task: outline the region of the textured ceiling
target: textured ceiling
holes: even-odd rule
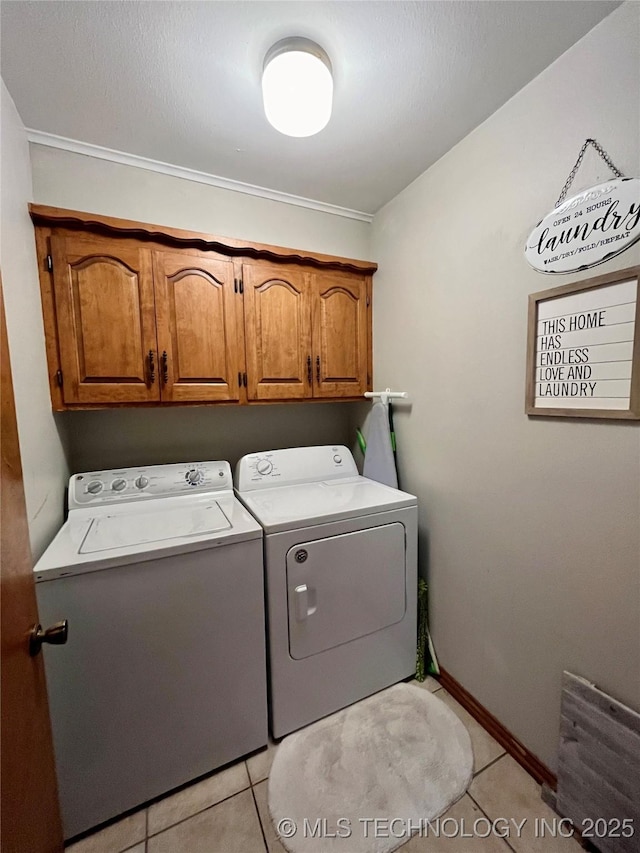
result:
[[[34,2],[2,1],[2,76],[27,127],[264,187],[367,212],[375,212],[620,4],[595,0],[448,2],[212,2]],[[316,40],[330,54],[335,76],[334,112],[328,127],[314,138],[294,139],[283,136],[268,125],[261,106],[260,72],[264,55],[273,43],[292,34]]]

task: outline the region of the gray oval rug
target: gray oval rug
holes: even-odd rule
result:
[[[283,844],[292,853],[389,853],[398,847],[426,821],[436,819],[464,794],[472,778],[473,758],[469,735],[465,727],[447,705],[425,689],[407,684],[398,684],[284,738],[276,753],[268,782],[268,800],[272,821]]]

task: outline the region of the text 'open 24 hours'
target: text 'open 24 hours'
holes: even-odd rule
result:
[[[535,365],[535,408],[544,408],[624,410],[629,408],[630,401],[638,280],[634,279],[539,302],[537,315]]]

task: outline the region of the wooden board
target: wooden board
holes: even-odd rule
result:
[[[605,694],[587,681],[565,671],[563,679],[557,795],[557,810],[562,816],[570,819],[586,840],[591,842],[603,853],[637,853],[640,835],[640,714]]]
[[[320,268],[349,270],[372,275],[377,269],[377,264],[371,262],[241,240],[117,218],[104,215],[63,209],[39,204],[30,204],[29,209],[32,220],[37,225],[55,228],[77,229],[102,235],[132,237],[145,241],[156,241],[162,244],[178,248],[208,249],[230,257],[243,257],[283,264],[291,263]]]
[[[60,819],[46,687],[42,655],[32,658],[28,651],[29,630],[38,620],[25,504],[21,463],[2,293],[0,288],[1,363],[1,553],[1,718],[2,744],[0,832],[2,840],[2,853],[62,853],[62,828]]]

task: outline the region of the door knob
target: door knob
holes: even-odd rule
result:
[[[43,643],[59,645],[66,644],[68,637],[68,622],[66,619],[56,623],[45,630],[40,624],[34,625],[29,636],[29,652],[31,656],[35,656],[40,652]]]

